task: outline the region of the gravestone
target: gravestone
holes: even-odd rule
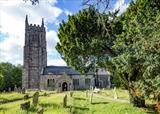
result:
[[[118,99],[117,90],[116,92],[116,87],[114,87],[114,99]]]
[[[16,85],[14,87],[14,92],[18,92],[18,89]]]
[[[21,93],[21,88],[19,86],[17,89],[18,93]]]
[[[88,98],[88,95],[89,91],[87,89],[86,94],[86,98]]]
[[[37,112],[37,114],[43,114],[44,110],[43,108],[39,108]]]
[[[25,87],[23,87],[21,92],[23,93],[21,94],[25,94],[26,92],[26,91]]]
[[[65,95],[63,99],[63,107],[65,108],[67,105],[67,95]]]
[[[8,91],[9,92],[11,92],[11,88],[9,86]]]
[[[25,100],[29,99],[29,95],[27,94],[24,95],[24,100]]]
[[[70,92],[70,97],[74,96],[73,95],[73,91]]]
[[[30,107],[30,101],[20,104],[20,108],[23,110],[28,110]]]
[[[34,93],[33,96],[33,102],[32,102],[34,106],[37,106],[38,103],[39,93],[38,91]]]

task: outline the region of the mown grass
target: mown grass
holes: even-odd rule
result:
[[[19,93],[15,92],[12,92],[0,93],[0,104],[3,103],[10,102],[23,99],[24,95],[27,94],[30,96],[28,97],[32,97],[35,92],[36,91],[32,91],[30,90],[28,91],[24,94]],[[42,94],[46,93],[48,94],[52,92],[46,91],[42,91],[41,90],[40,95],[44,95]]]
[[[122,103],[111,101],[104,99],[96,97],[96,94],[93,98],[93,100],[92,104],[90,103],[89,98],[90,97],[86,97],[86,92],[84,91],[74,91],[73,96],[71,98],[69,92],[59,93],[51,94],[47,96],[41,96],[39,99],[39,103],[37,107],[33,107],[32,105],[28,112],[24,111],[20,109],[20,104],[26,101],[23,100],[17,101],[0,105],[0,114],[36,114],[38,109],[38,108],[43,107],[44,109],[44,114],[147,114],[147,111],[149,110],[146,110],[139,108],[134,107],[127,103]],[[63,98],[65,95],[66,93],[68,97],[67,101],[67,107],[65,108],[63,108]],[[32,100],[30,97],[30,101],[32,104]],[[150,114],[152,114],[151,112]]]

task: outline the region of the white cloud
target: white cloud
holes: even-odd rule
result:
[[[129,3],[125,3],[125,0],[117,0],[116,4],[114,6],[113,12],[114,11],[119,9],[119,11],[120,9],[119,14],[122,14],[124,11],[125,13],[125,11],[129,5]]]
[[[70,15],[72,15],[72,12],[66,9],[65,8],[64,12],[67,16]]]
[[[0,62],[4,61],[5,62],[11,62],[14,64],[23,64],[23,54],[24,38],[24,34],[25,28],[24,27],[25,23],[24,22],[26,13],[28,16],[29,23],[36,24],[41,24],[41,19],[44,18],[45,24],[46,27],[47,23],[52,23],[57,24],[58,21],[57,18],[62,12],[63,11],[59,8],[54,6],[57,2],[57,0],[40,0],[39,4],[37,5],[31,5],[30,1],[25,3],[23,0],[1,0],[0,3],[0,34],[6,34],[9,36],[8,37],[1,41],[0,44]],[[56,42],[58,42],[58,38],[56,32],[52,30],[53,31],[48,31],[48,29],[46,34],[47,38],[48,51],[47,49],[47,51],[51,53],[54,49]],[[58,60],[61,61],[63,60]]]

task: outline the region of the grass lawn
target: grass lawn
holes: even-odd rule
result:
[[[127,103],[122,103],[108,100],[96,97],[96,94],[93,98],[93,100],[92,104],[90,103],[89,98],[86,97],[86,92],[84,91],[74,91],[73,96],[74,97],[70,97],[70,93],[68,92],[51,94],[47,96],[41,96],[39,99],[39,103],[37,107],[35,107],[31,106],[31,107],[28,112],[28,113],[20,109],[20,104],[26,101],[22,100],[21,100],[9,103],[1,104],[0,107],[0,114],[36,114],[38,108],[43,107],[44,109],[44,114],[71,114],[70,109],[73,113],[72,114],[148,114],[146,110],[139,108],[134,107]],[[63,108],[63,98],[65,95],[66,93],[67,95],[67,107],[65,108]],[[12,93],[18,97],[21,95],[17,95],[17,93]],[[30,100],[32,104],[32,100],[31,97],[29,100]],[[156,114],[154,113],[149,113],[152,114]],[[2,96],[4,95],[0,95],[0,97]]]

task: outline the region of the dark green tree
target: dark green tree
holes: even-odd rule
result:
[[[15,85],[19,87],[21,87],[22,73],[22,68],[21,66],[17,66],[13,65],[10,63],[0,63],[0,71],[3,77],[3,79],[1,83],[0,90],[0,91],[5,90],[7,91],[9,87],[10,88],[13,89]]]
[[[103,24],[98,23],[97,20],[99,15],[101,15],[92,7],[87,8],[89,9],[85,9],[74,15],[68,17],[68,21],[66,22],[63,21],[60,25],[58,36],[60,40],[60,44],[58,42],[56,48],[68,65],[71,66],[83,74],[85,74],[90,71],[96,72],[98,67],[104,67],[105,64],[104,64],[106,60],[110,59],[110,56],[112,56],[116,55],[116,52],[111,48],[113,44],[114,39],[116,39],[116,34],[119,34],[120,32],[118,29],[122,28],[121,23],[117,20],[109,19],[109,15],[104,14],[106,13],[101,14],[104,18],[107,29],[108,32],[105,32],[101,29],[103,29]]]

